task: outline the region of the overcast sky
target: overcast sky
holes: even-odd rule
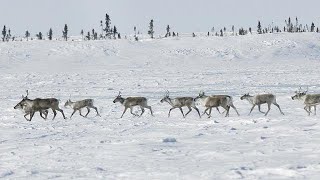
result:
[[[164,34],[167,23],[171,26],[173,31],[186,32],[209,31],[212,26],[219,28],[226,26],[229,30],[233,24],[237,27],[242,26],[246,28],[250,26],[256,30],[257,21],[261,20],[263,26],[274,22],[282,26],[284,25],[284,19],[297,16],[301,22],[310,24],[313,20],[317,27],[320,23],[320,0],[1,0],[0,21],[1,26],[6,25],[11,28],[14,34],[24,35],[25,30],[29,30],[33,35],[40,31],[46,33],[51,26],[55,32],[61,34],[64,24],[68,24],[70,31],[73,35],[78,35],[83,28],[86,32],[94,28],[99,29],[99,22],[104,19],[106,13],[110,14],[112,24],[117,26],[118,30],[124,34],[132,33],[135,25],[141,32],[146,33],[150,19],[154,19],[156,33]]]

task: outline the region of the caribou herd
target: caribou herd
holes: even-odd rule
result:
[[[168,113],[168,117],[170,117],[170,112],[178,107],[184,119],[193,109],[196,111],[200,118],[205,114],[209,119],[211,116],[212,108],[216,108],[220,114],[219,107],[222,107],[225,111],[222,113],[226,113],[225,117],[229,116],[230,106],[236,112],[238,116],[240,115],[234,105],[232,96],[226,95],[207,95],[203,92],[200,92],[197,97],[170,97],[168,90],[160,102],[162,103],[167,102],[171,107]],[[55,98],[43,98],[29,99],[28,97],[29,93],[27,89],[27,96],[22,96],[22,100],[13,108],[22,110],[25,114],[24,116],[27,121],[31,121],[37,111],[43,119],[47,119],[49,111],[47,110],[51,109],[53,113],[53,120],[56,116],[58,110],[62,115],[65,120],[66,118],[64,112],[59,106],[59,100]],[[124,110],[121,116],[121,119],[129,107],[131,115],[142,117],[145,111],[145,108],[149,110],[152,116],[154,116],[151,106],[149,105],[146,97],[127,97],[125,98],[121,96],[121,91],[113,101],[114,104],[118,102],[124,106]],[[276,100],[276,96],[273,94],[265,94],[251,95],[248,93],[241,96],[240,100],[247,100],[252,106],[249,113],[249,116],[254,108],[258,105],[258,110],[266,116],[268,115],[272,104],[277,107],[282,115],[284,114]],[[96,110],[96,116],[100,116],[98,108],[94,106],[94,99],[86,99],[74,102],[68,99],[63,107],[71,107],[73,111],[70,118],[78,111],[80,116],[87,117],[90,112],[90,108]],[[310,116],[311,112],[311,108],[314,107],[314,113],[316,116],[316,107],[320,102],[320,94],[308,94],[308,90],[304,91],[303,92],[300,87],[299,91],[296,91],[294,96],[291,96],[292,100],[302,100],[305,106],[304,109]],[[141,111],[140,115],[134,113],[132,108],[136,106],[140,107]],[[268,108],[267,112],[261,111],[261,104],[267,104]],[[198,104],[202,105],[205,109],[202,115],[196,105],[197,105]],[[188,112],[184,114],[182,107],[188,107]],[[87,109],[87,113],[83,116],[82,112],[83,109]],[[28,114],[30,118],[27,118]]]

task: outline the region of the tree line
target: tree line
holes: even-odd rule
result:
[[[285,25],[281,28],[277,26],[272,23],[265,27],[263,27],[261,22],[258,21],[256,33],[259,34],[273,33],[286,32],[292,33],[311,32],[315,32],[319,33],[319,28],[314,26],[316,25],[313,22],[309,25],[299,23],[297,16],[294,23],[291,19],[291,16],[285,21]],[[100,31],[93,28],[90,30],[85,32],[83,29],[79,32],[82,37],[82,40],[92,40],[115,39],[121,39],[121,35],[116,26],[111,24],[111,20],[110,16],[106,13],[104,20],[100,20]],[[214,27],[211,28],[211,32],[209,31],[207,32],[207,36],[224,36],[228,33],[234,36],[252,34],[253,32],[251,27],[247,28],[239,27],[237,33],[234,24],[231,28],[231,31],[227,31],[226,27],[216,31]],[[27,41],[35,39],[42,40],[46,39],[53,40],[53,31],[51,27],[45,36],[42,32],[36,33],[34,37],[31,37],[31,33],[27,30],[24,35],[24,37]],[[11,34],[11,29],[6,27],[5,24],[2,31],[2,41],[15,41],[18,39]],[[165,37],[163,38],[179,36],[177,32],[172,31],[168,24],[165,29],[165,33],[163,36],[159,36],[160,38]],[[148,30],[147,34],[150,35],[150,38],[155,38],[154,21],[152,18],[149,23]],[[61,36],[63,40],[68,41],[69,37],[69,29],[67,24],[65,24],[62,32]],[[138,36],[140,33],[134,25],[134,38],[137,42],[139,40]],[[193,31],[192,37],[196,37],[196,35]]]
[[[315,32],[319,33],[320,32],[319,28],[315,26],[314,21],[313,23],[312,21],[310,25],[306,24],[303,24],[299,23],[299,21],[297,17],[295,18],[295,22],[292,21],[290,16],[285,22],[284,20],[285,24],[281,29],[281,27],[273,24],[273,23],[268,25],[265,27],[263,27],[261,21],[258,21],[256,34],[261,34],[274,33],[287,32],[292,33],[311,32]],[[238,32],[235,32],[235,28],[233,25],[231,29],[231,34],[234,35],[247,35],[248,33],[252,34],[253,32],[251,27],[247,28],[249,29],[244,29],[243,27],[239,27]],[[211,30],[211,34],[217,36],[224,36],[227,32],[227,31],[226,27],[215,32],[214,26]],[[210,33],[210,32],[206,33],[209,37]]]

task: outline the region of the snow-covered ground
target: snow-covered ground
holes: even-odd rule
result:
[[[291,97],[300,86],[312,93],[320,93],[319,73],[320,69],[320,34],[306,33],[304,34],[281,34],[253,35],[233,37],[186,37],[150,40],[146,39],[137,42],[125,40],[92,41],[88,42],[74,41],[67,42],[57,41],[36,41],[0,43],[0,101],[0,178],[13,179],[49,179],[53,178],[66,179],[239,179],[320,179],[320,129],[319,116],[309,115],[304,111],[302,102],[292,101]],[[54,97],[61,100],[61,106],[68,118],[73,111],[62,106],[69,96],[74,100],[94,98],[102,117],[95,117],[95,113],[89,114],[89,118],[83,118],[76,113],[72,119],[64,120],[60,113],[54,121],[50,110],[49,120],[40,119],[38,112],[31,122],[25,121],[22,112],[12,109],[20,100],[26,89],[30,91],[29,98]],[[167,89],[171,96],[196,96],[201,90],[209,94],[228,94],[234,96],[234,103],[241,115],[239,118],[231,108],[229,117],[225,117],[214,110],[212,119],[200,118],[193,110],[184,120],[179,110],[173,110],[170,118],[166,117],[170,106],[159,102]],[[146,96],[154,111],[155,118],[147,111],[142,118],[133,117],[129,112],[120,120],[123,107],[112,102],[120,90],[123,96]],[[248,116],[251,104],[240,100],[241,95],[248,92],[252,94],[269,92],[276,94],[278,103],[286,115],[282,116],[274,105],[267,117],[255,110]],[[205,109],[199,106],[201,112]],[[135,107],[136,112],[141,111]]]

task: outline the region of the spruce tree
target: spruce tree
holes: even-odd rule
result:
[[[235,34],[234,24],[232,27],[233,37]]]
[[[212,34],[214,32],[215,28],[213,26],[211,29]]]
[[[51,40],[52,40],[53,33],[52,28],[50,28],[48,34],[48,39]]]
[[[154,36],[154,26],[153,22],[154,22],[152,18],[149,24],[149,29],[148,33],[151,37],[153,40]]]
[[[36,37],[39,39],[37,40],[42,40],[42,33],[40,31],[37,35],[36,33]]]
[[[298,32],[299,32],[299,24],[297,16],[296,19],[296,26],[295,24],[296,28],[295,31]]]
[[[311,32],[314,32],[315,28],[315,25],[312,21],[311,28]]]
[[[68,39],[68,28],[67,24],[65,24],[64,29],[62,32],[63,33],[63,37],[65,40],[66,42]]]
[[[2,40],[4,43],[6,36],[7,33],[6,26],[4,26],[2,32],[2,37],[3,35]]]
[[[82,40],[84,40],[84,33],[83,28],[80,33],[82,37]]]
[[[103,35],[104,29],[103,25],[103,21],[101,19],[100,24],[101,29],[101,33],[100,37],[104,36]]]
[[[95,31],[96,30],[92,29],[92,32],[91,37],[92,35],[91,39],[94,40],[95,40]]]
[[[105,29],[104,29],[106,34],[107,35],[105,36],[110,38],[111,30],[110,24],[111,26],[111,20],[109,15],[107,14],[106,13],[105,20]]]
[[[258,21],[258,27],[257,25],[258,31],[257,29],[258,33],[258,34],[262,34],[261,25],[260,21]]]
[[[91,38],[90,31],[88,31],[86,38],[88,40],[92,39]]]
[[[291,18],[289,16],[288,23],[288,32],[292,32],[291,25]]]
[[[8,42],[10,40],[11,36],[11,31],[12,30],[8,29],[8,32],[6,36],[6,41]]]
[[[113,36],[115,40],[116,38],[116,36],[118,32],[116,26],[114,26],[113,29]]]
[[[166,28],[166,33],[165,37],[168,37],[170,33],[170,26],[168,24]]]
[[[28,30],[25,32],[25,36],[27,39],[28,42],[28,38],[30,37],[30,32]]]

